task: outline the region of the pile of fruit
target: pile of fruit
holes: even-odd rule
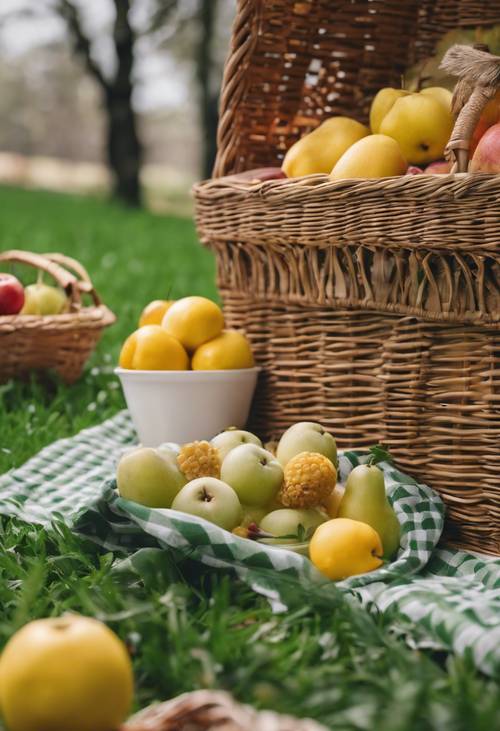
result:
[[[335,117],[328,119],[312,132],[304,136],[288,149],[281,169],[288,178],[318,173],[329,174],[333,180],[352,178],[378,178],[408,174],[429,174],[450,173],[451,164],[443,158],[454,124],[451,91],[442,87],[430,87],[417,92],[411,92],[403,89],[385,88],[378,92],[370,107],[370,128],[348,117]],[[500,92],[487,105],[474,132],[469,149],[470,159],[469,172],[500,173]]]
[[[45,316],[62,314],[68,310],[69,303],[65,293],[61,288],[48,285],[43,282],[40,274],[37,282],[24,287],[18,279],[10,273],[0,273],[0,316],[13,315],[37,315]]]
[[[285,547],[307,554],[318,569],[330,579],[338,580],[376,569],[397,553],[400,540],[400,527],[397,517],[386,496],[383,472],[374,464],[377,458],[385,458],[387,454],[374,448],[370,464],[359,465],[349,474],[344,490],[337,483],[337,451],[335,439],[319,423],[299,422],[288,429],[277,443],[263,445],[258,437],[247,431],[229,428],[209,441],[198,441],[180,446],[168,443],[157,448],[137,447],[124,454],[117,467],[117,487],[121,496],[152,508],[170,508],[203,518],[243,538]]]
[[[127,338],[122,347],[119,360],[119,366],[126,369],[141,370],[218,370],[251,368],[255,365],[250,343],[244,334],[238,331],[224,328],[224,316],[219,306],[207,298],[196,296],[189,296],[176,301],[160,300],[153,301],[145,308],[139,320],[139,327]]]

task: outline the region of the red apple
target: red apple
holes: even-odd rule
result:
[[[479,121],[472,136],[469,151],[470,158],[472,157],[478,144],[480,139],[489,128],[500,121],[500,90],[497,91],[495,96],[486,106],[482,113]]]
[[[278,179],[285,179],[286,175],[281,168],[273,167],[269,167],[265,168],[259,168],[234,174],[227,177],[233,180],[238,181],[255,183]]]
[[[470,172],[500,173],[500,121],[489,128],[480,139],[469,166]]]
[[[450,173],[451,169],[451,162],[444,160],[441,160],[430,163],[424,170],[425,174],[446,174]]]
[[[0,315],[13,315],[19,313],[23,306],[25,298],[24,289],[22,285],[17,278],[10,274],[6,273],[0,273]]]
[[[416,175],[424,173],[423,169],[417,166],[412,165],[407,168],[406,175]]]

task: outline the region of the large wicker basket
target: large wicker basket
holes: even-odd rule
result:
[[[49,316],[29,315],[0,316],[0,383],[35,369],[53,369],[68,383],[74,382],[80,375],[86,361],[93,350],[104,328],[115,321],[115,316],[100,300],[86,271],[79,262],[59,254],[38,255],[27,251],[13,250],[0,253],[0,267],[6,263],[20,263],[47,272],[66,293],[69,304],[68,311],[62,314]],[[81,301],[84,296],[91,297],[92,305],[86,305]]]
[[[500,553],[500,205],[500,176],[460,174],[330,182],[327,176],[260,182],[226,176],[196,186],[197,222],[201,240],[217,253],[219,285],[229,325],[246,328],[263,372],[252,424],[263,436],[272,437],[298,419],[315,419],[330,427],[342,447],[364,447],[379,441],[386,443],[403,469],[439,489],[448,506],[448,542],[491,553]],[[280,162],[285,151],[300,135],[314,128],[326,116],[343,113],[365,122],[371,98],[380,87],[397,84],[405,67],[428,54],[447,29],[500,23],[500,1],[435,0],[427,2],[301,0],[240,0],[224,82],[216,175],[224,175]]]

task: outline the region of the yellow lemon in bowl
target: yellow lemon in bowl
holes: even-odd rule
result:
[[[161,325],[163,319],[165,314],[174,302],[173,300],[153,300],[142,311],[138,324],[139,327],[152,324],[157,325]]]
[[[225,330],[218,336],[198,347],[194,353],[191,365],[193,370],[223,370],[252,368],[254,365],[254,359],[250,343],[244,334],[235,330]]]
[[[216,303],[206,298],[198,296],[189,296],[176,301],[167,311],[162,321],[162,326],[166,332],[176,338],[191,353],[202,344],[220,335],[224,326],[224,317],[221,309]]]
[[[126,369],[141,370],[185,370],[189,368],[189,360],[185,349],[177,339],[167,333],[161,325],[147,325],[138,329],[127,338],[122,347],[119,360],[119,366]]]

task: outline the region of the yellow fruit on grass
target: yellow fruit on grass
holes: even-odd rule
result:
[[[407,163],[397,142],[390,136],[383,134],[374,134],[361,139],[349,148],[340,159],[332,170],[330,177],[335,180],[339,179],[360,178],[379,178],[400,175],[406,172]]]
[[[451,110],[447,108],[442,99],[428,93],[415,93],[399,98],[394,104],[381,123],[380,132],[393,138],[398,142],[403,155],[409,163],[418,165],[431,162],[443,158],[444,150],[452,131],[454,122]]]
[[[138,324],[139,327],[152,324],[161,326],[164,315],[174,302],[173,300],[154,300],[147,305],[142,312]]]
[[[170,335],[160,325],[147,325],[133,332],[126,340],[122,347],[119,360],[120,367],[128,369],[141,370],[186,370],[189,366],[189,360],[186,352],[178,340]]]
[[[245,335],[235,330],[226,330],[217,337],[203,344],[196,349],[192,359],[192,370],[215,370],[238,369],[250,368],[254,366],[254,360],[250,344]]]
[[[370,129],[373,134],[379,134],[381,123],[396,101],[403,96],[410,94],[410,92],[403,89],[387,88],[383,88],[377,93],[372,102],[370,110]]]
[[[131,663],[125,647],[119,638],[105,625],[96,620],[76,615],[69,615],[59,618],[37,620],[26,625],[12,637],[5,647],[0,662],[0,702],[2,713],[9,731],[110,731],[119,727],[129,711],[133,693],[133,679]]]
[[[332,580],[340,580],[353,576],[369,572],[378,568],[383,564],[382,557],[383,553],[382,542],[377,532],[370,526],[362,522],[343,518],[336,518],[320,525],[314,533],[310,541],[309,550],[310,559],[316,568]]]
[[[166,332],[178,339],[181,344],[191,353],[202,344],[220,335],[224,326],[224,319],[222,311],[218,305],[207,298],[196,296],[189,296],[176,301],[168,310],[163,318],[162,325]]]
[[[282,166],[283,170],[288,177],[295,177],[317,173],[324,173],[328,174],[341,156],[352,144],[369,134],[369,129],[355,120],[341,116],[328,119],[312,132],[302,137],[287,151]]]

